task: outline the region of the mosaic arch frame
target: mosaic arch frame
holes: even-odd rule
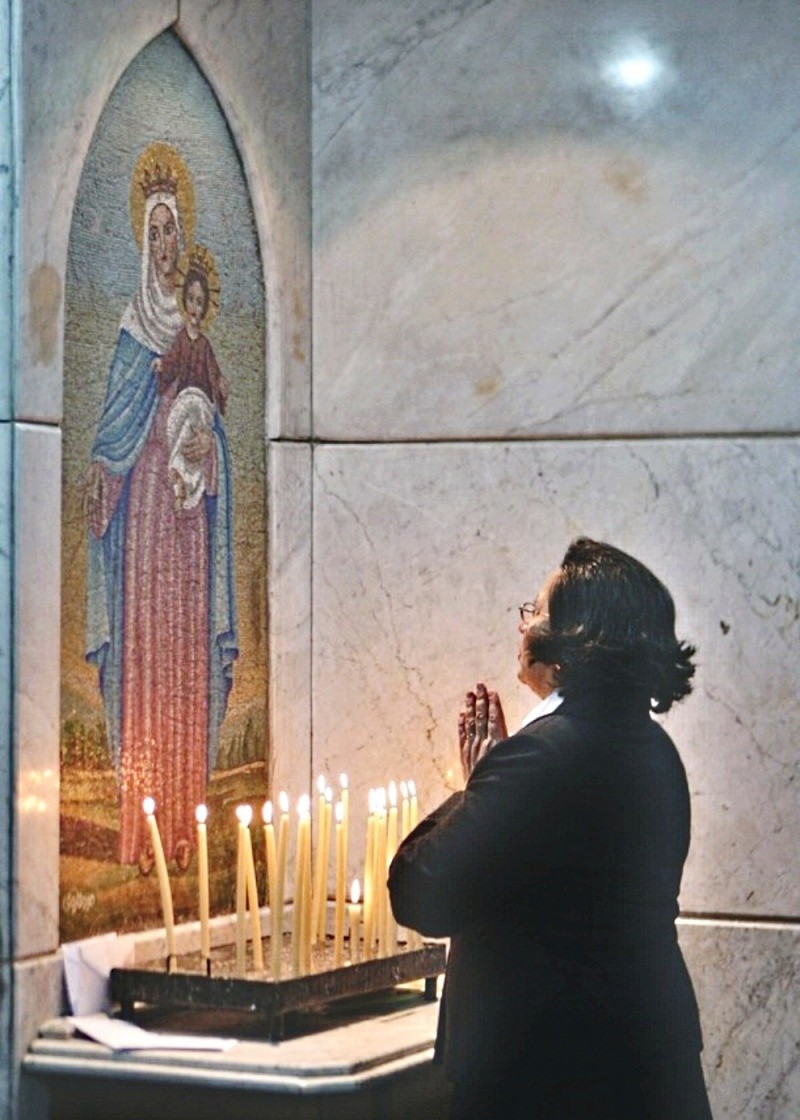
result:
[[[98,119],[74,202],[65,287],[62,555],[60,888],[60,940],[161,925],[160,903],[140,801],[147,789],[155,797],[172,876],[176,919],[196,917],[195,800],[209,808],[212,911],[229,911],[235,826],[228,821],[238,800],[264,798],[268,768],[266,573],[267,527],[265,444],[267,322],[259,237],[245,173],[222,109],[205,77],[176,34],[167,30],[142,49],[120,77]],[[188,265],[191,260],[216,290],[194,328],[184,305]]]

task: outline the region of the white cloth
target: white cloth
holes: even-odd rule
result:
[[[167,417],[167,440],[170,451],[169,464],[170,472],[175,471],[179,479],[173,483],[177,497],[182,497],[181,505],[183,509],[191,509],[197,506],[205,491],[205,480],[202,462],[194,463],[185,458],[184,449],[187,441],[200,430],[212,430],[214,415],[214,405],[203,391],[194,387],[189,387],[178,393]]]
[[[123,935],[108,933],[80,941],[62,943],[61,950],[66,988],[71,1010],[76,1015],[87,1015],[111,1009],[109,985],[111,968],[130,966],[134,958],[135,940],[133,934]]]
[[[563,701],[563,697],[559,691],[555,690],[542,700],[540,700],[528,714],[521,724],[519,730],[521,730],[540,718],[550,714],[558,708]]]

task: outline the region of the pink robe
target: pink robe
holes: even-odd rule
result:
[[[174,396],[174,388],[159,399],[158,409],[146,443],[131,473],[125,546],[124,627],[120,759],[120,862],[135,863],[149,841],[141,800],[148,795],[156,799],[156,814],[167,860],[173,858],[179,840],[195,848],[195,809],[206,797],[209,671],[208,654],[209,587],[207,514],[204,501],[191,510],[175,509],[175,497],[169,478],[166,421]],[[215,492],[215,452],[207,455],[207,493]]]

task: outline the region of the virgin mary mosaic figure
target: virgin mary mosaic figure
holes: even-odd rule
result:
[[[179,386],[175,380],[159,392],[158,361],[170,351],[182,326],[179,259],[192,244],[195,218],[193,188],[186,166],[176,149],[158,142],[141,153],[131,183],[131,218],[141,257],[140,286],[123,314],[86,481],[85,505],[89,526],[86,659],[97,666],[110,746],[119,784],[120,824],[119,855],[121,863],[149,867],[147,830],[141,805],[144,796],[154,797],[165,851],[183,870],[188,866],[194,845],[196,805],[204,801],[209,774],[214,765],[238,647],[234,590],[231,465],[220,407],[210,408],[206,422],[181,440],[184,467],[203,479],[197,502],[176,502],[170,458],[175,452],[168,424]]]

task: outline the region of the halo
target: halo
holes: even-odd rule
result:
[[[192,180],[184,160],[175,148],[161,141],[155,141],[143,150],[136,163],[130,186],[130,210],[132,227],[137,246],[141,253],[143,243],[145,203],[147,195],[163,180],[165,189],[169,188],[174,193],[182,229],[184,245],[193,241],[195,226],[195,204]]]
[[[208,307],[202,323],[203,327],[208,328],[216,317],[220,303],[221,287],[219,275],[213,255],[208,248],[200,244],[196,244],[183,251],[179,259],[176,271],[178,286],[182,289],[187,274],[191,269],[203,273],[207,279],[209,296]],[[178,303],[182,317],[186,322],[186,314],[182,297],[178,297]]]

